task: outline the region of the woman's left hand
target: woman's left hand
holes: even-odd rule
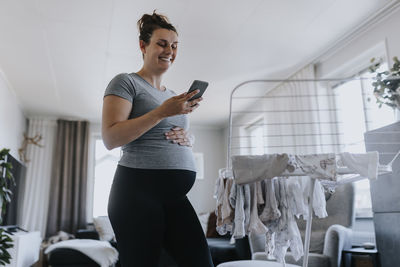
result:
[[[166,139],[170,140],[174,143],[184,146],[192,147],[193,145],[194,140],[194,136],[191,134],[187,132],[182,128],[179,127],[175,127],[171,129],[171,131],[165,133]]]

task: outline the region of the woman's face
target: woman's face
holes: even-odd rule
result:
[[[142,52],[144,56],[144,65],[145,65],[152,70],[157,73],[161,73],[165,72],[174,61],[176,57],[177,53],[178,42],[178,38],[177,34],[173,31],[165,29],[158,29],[153,31],[153,33],[149,43],[147,44],[140,40],[140,47]]]

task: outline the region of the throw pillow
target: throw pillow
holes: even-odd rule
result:
[[[114,240],[115,242],[115,235],[109,219],[108,216],[100,216],[93,219],[93,220],[95,228],[99,235],[100,240],[103,241],[109,241]]]

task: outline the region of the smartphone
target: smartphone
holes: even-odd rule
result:
[[[187,101],[191,101],[198,98],[202,96],[208,86],[208,82],[198,80],[194,80],[190,88],[189,87],[188,93],[192,92],[198,89],[201,91],[195,95],[190,99]]]

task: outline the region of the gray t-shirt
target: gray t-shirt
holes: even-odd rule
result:
[[[122,146],[123,154],[119,162],[120,165],[133,168],[150,169],[180,169],[196,171],[192,149],[186,146],[181,146],[166,139],[164,133],[170,131],[175,125],[188,131],[189,125],[188,119],[186,115],[175,115],[177,116],[168,117],[164,119],[151,129],[135,140]],[[125,99],[132,103],[132,108],[129,119],[141,116],[160,106],[164,101],[176,95],[174,92],[168,89],[161,91],[152,86],[140,76],[135,73],[129,74],[125,73],[118,75],[111,80],[105,92],[104,96],[111,95],[115,95]]]

